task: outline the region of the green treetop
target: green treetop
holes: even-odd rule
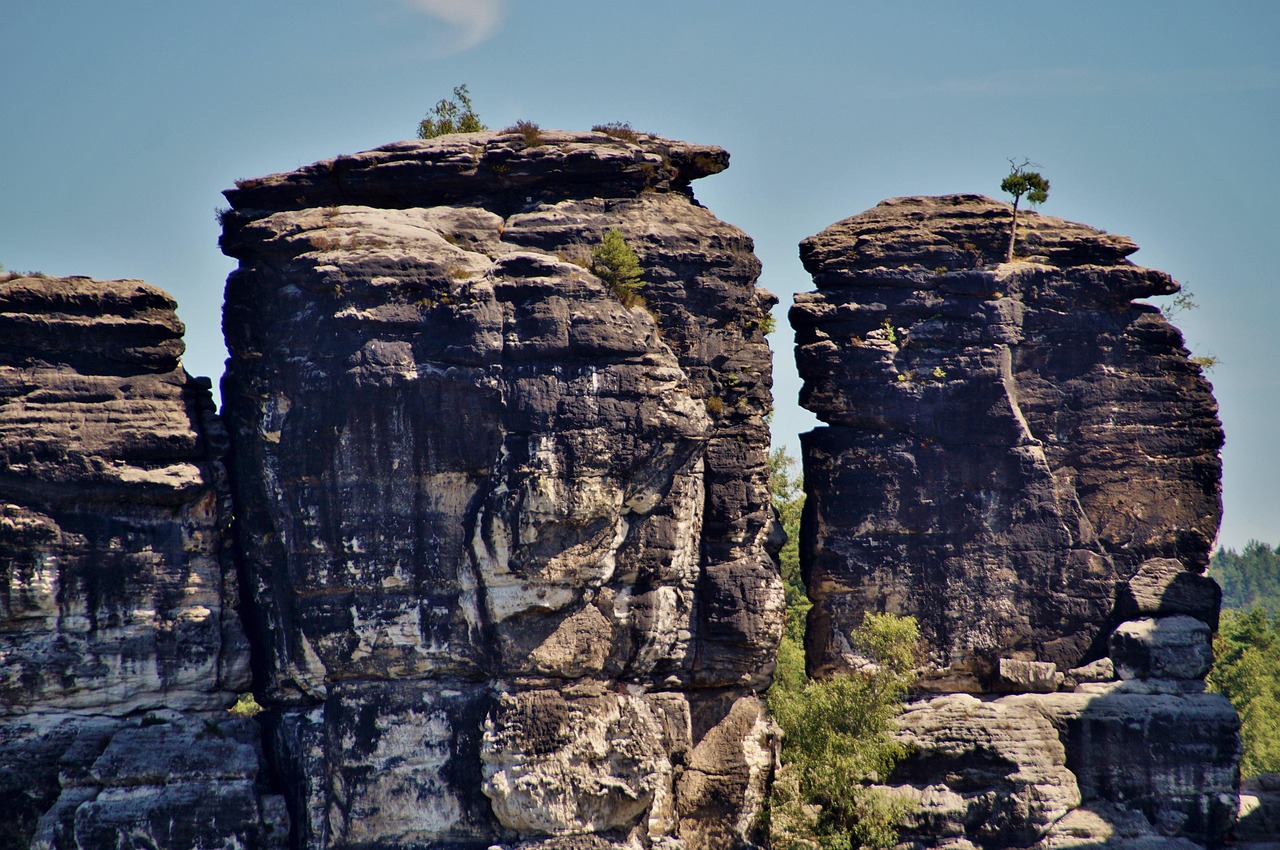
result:
[[[1013,213],[1006,262],[1011,262],[1014,254],[1019,202],[1024,195],[1030,204],[1037,205],[1047,200],[1050,182],[1036,171],[1028,171],[1028,167],[1036,164],[1024,159],[1020,164],[1009,159],[1011,170],[1001,183],[1001,190],[1013,196]]]

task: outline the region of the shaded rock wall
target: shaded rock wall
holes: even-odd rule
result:
[[[226,438],[213,412],[208,386],[187,376],[179,364],[182,330],[169,295],[142,282],[11,276],[0,281],[0,800],[0,847],[81,847],[114,846],[119,834],[173,848],[207,846],[211,836],[251,847],[282,847],[288,831],[282,801],[265,793],[259,734],[253,721],[232,719],[225,710],[249,684],[249,651],[238,617],[237,575],[222,560],[229,510],[222,461]]]
[[[769,547],[773,528],[766,469],[770,360],[761,321],[774,299],[754,286],[759,270],[750,239],[693,202],[689,181],[727,166],[723,150],[646,137],[633,144],[598,134],[543,133],[545,144],[529,147],[519,136],[487,133],[397,144],[236,185],[224,223],[223,250],[240,261],[228,281],[224,325],[231,356],[222,390],[234,451],[232,476],[260,688],[268,703],[272,758],[290,789],[297,846],[486,847],[499,840],[681,842],[687,847],[730,847],[748,841],[772,762],[772,734],[757,692],[768,683],[781,626],[781,588]],[[622,231],[644,266],[646,307],[627,308],[588,268],[591,249],[611,227]]]
[[[1234,823],[1239,761],[1238,717],[1224,698],[1203,692],[1221,593],[1203,573],[1220,518],[1220,426],[1209,386],[1160,311],[1132,299],[1178,291],[1168,275],[1130,264],[1131,240],[1033,213],[1020,220],[1017,262],[1002,263],[1010,208],[979,196],[892,199],[802,242],[801,255],[819,290],[799,295],[791,312],[805,405],[828,425],[802,436],[807,499],[802,534],[802,568],[815,604],[808,627],[809,668],[820,675],[847,666],[847,634],[868,610],[912,614],[920,620],[930,654],[924,690],[970,692],[913,703],[901,719],[901,735],[915,750],[888,782],[919,805],[905,835],[912,847],[1198,846],[1218,843]]]

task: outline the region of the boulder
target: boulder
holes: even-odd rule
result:
[[[1075,693],[1025,694],[981,700],[969,695],[948,695],[910,704],[898,719],[899,738],[912,749],[888,780],[897,792],[911,796],[919,806],[902,833],[908,847],[949,848],[962,839],[978,848],[1103,846],[1106,841],[1140,842],[1113,846],[1197,848],[1221,840],[1235,821],[1235,772],[1239,754],[1238,719],[1226,699],[1216,694],[1139,694],[1115,690],[1096,694]]]
[[[1166,617],[1146,618],[1126,622],[1117,627],[1110,638],[1110,655],[1120,679],[1203,679],[1214,662],[1210,628],[1201,620],[1184,615]]]
[[[1270,839],[1274,840],[1280,838],[1280,774],[1263,774],[1244,781],[1241,786],[1240,807],[1235,835],[1238,840],[1260,842]]]
[[[998,664],[998,676],[994,690],[1006,693],[1048,693],[1056,691],[1063,683],[1066,676],[1051,663],[1001,658]]]
[[[1007,700],[981,701],[969,695],[956,694],[909,705],[898,720],[899,738],[911,748],[911,755],[898,765],[888,782],[900,793],[911,793],[919,807],[909,820],[903,834],[903,840],[920,842],[917,846],[950,846],[945,842],[962,837],[978,847],[1028,846],[1081,802],[1080,790],[1067,762],[1067,753],[1052,724],[1036,707]]]
[[[1213,629],[1217,628],[1222,592],[1216,581],[1210,577],[1188,569],[1177,560],[1166,558],[1150,559],[1140,565],[1134,576],[1121,585],[1116,607],[1119,613],[1130,618],[1157,616],[1186,615],[1201,619]]]
[[[1082,684],[1111,682],[1116,679],[1115,665],[1109,657],[1097,660],[1068,671],[1064,678],[1064,684],[1067,689],[1074,689]]]
[[[1000,702],[1013,702],[1041,712],[1057,730],[1066,752],[1066,764],[1077,779],[1083,804],[1096,812],[1103,803],[1114,813],[1112,820],[1118,827],[1136,815],[1157,835],[1169,841],[1180,838],[1211,846],[1221,841],[1234,825],[1236,816],[1237,771],[1240,753],[1239,720],[1230,703],[1219,694],[1202,693],[1160,694],[1131,692],[1118,688],[1098,694],[1066,693],[1004,697]]]

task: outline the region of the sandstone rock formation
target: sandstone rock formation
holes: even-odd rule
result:
[[[829,425],[803,436],[809,497],[808,584],[817,604],[810,645],[818,670],[838,664],[841,637],[866,609],[917,613],[946,688],[982,690],[991,680],[1000,657],[1053,662],[1063,671],[1107,654],[1106,640],[1119,619],[1179,612],[1216,624],[1217,595],[1203,574],[1220,518],[1220,426],[1209,386],[1158,309],[1132,300],[1178,290],[1167,274],[1130,264],[1131,240],[1033,213],[1020,226],[1019,246],[1029,255],[1012,264],[999,262],[1009,220],[1008,206],[977,196],[894,199],[835,225],[802,243],[801,256],[819,291],[798,295],[792,313],[805,404]]]
[[[142,282],[11,276],[0,280],[0,801],[0,847],[107,847],[121,835],[171,848],[210,846],[213,838],[252,847],[283,847],[288,828],[282,800],[266,793],[257,725],[227,716],[226,709],[249,684],[249,652],[236,610],[237,577],[222,558],[229,513],[222,461],[226,437],[213,413],[208,385],[188,377],[179,364],[183,329],[167,294]]]
[[[772,763],[773,732],[757,693],[768,683],[782,619],[766,468],[770,359],[762,321],[774,298],[754,286],[759,270],[750,239],[693,201],[689,181],[727,167],[723,150],[643,136],[634,143],[605,135],[544,132],[537,146],[515,134],[485,133],[401,143],[236,185],[221,244],[240,264],[228,279],[224,326],[231,355],[222,391],[234,450],[232,479],[253,640],[276,770],[289,790],[297,847],[477,847],[531,841],[541,847],[599,846],[732,847],[749,842]],[[621,230],[644,266],[644,307],[627,307],[589,268],[592,248],[610,228]]]
[[[1178,291],[1169,275],[1131,264],[1132,241],[1043,215],[1020,217],[1018,243],[1024,256],[1002,263],[1010,216],[1009,206],[976,196],[893,199],[802,242],[801,256],[819,291],[798,295],[791,313],[805,404],[828,425],[802,436],[807,499],[800,559],[812,599],[807,645],[810,669],[821,675],[844,666],[845,637],[867,610],[914,614],[921,624],[930,652],[924,690],[973,692],[923,700],[902,716],[902,734],[916,750],[889,781],[920,804],[907,836],[913,847],[1199,846],[1220,841],[1236,818],[1238,719],[1224,698],[1203,692],[1221,591],[1203,574],[1220,517],[1220,426],[1209,386],[1159,309],[1133,299]]]

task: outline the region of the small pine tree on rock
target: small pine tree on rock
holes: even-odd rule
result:
[[[593,248],[590,270],[608,285],[625,307],[632,307],[644,303],[639,291],[643,285],[643,273],[637,256],[619,229],[610,229],[605,234],[600,244]]]

